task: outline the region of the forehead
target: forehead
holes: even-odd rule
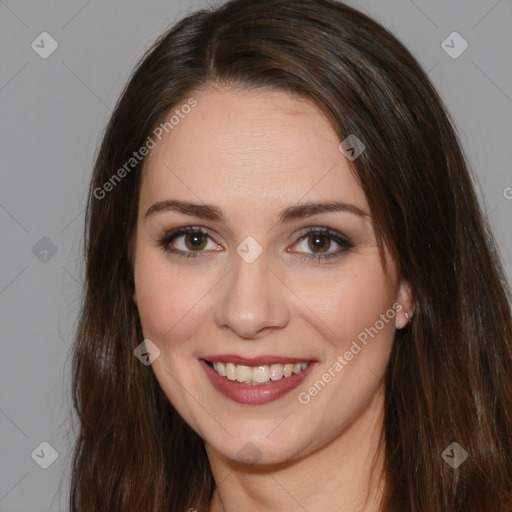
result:
[[[228,89],[195,91],[178,103],[166,117],[175,114],[172,120],[162,132],[159,139],[153,136],[156,146],[150,151],[144,166],[141,196],[141,203],[166,199],[169,195],[181,199],[198,200],[221,205],[229,201],[243,206],[262,209],[263,205],[287,206],[294,201],[335,200],[349,201],[367,210],[367,204],[363,193],[352,174],[349,162],[338,149],[340,139],[327,119],[315,105],[301,98],[282,92],[273,91]],[[195,107],[189,109],[182,106],[195,103]]]

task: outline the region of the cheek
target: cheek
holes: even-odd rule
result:
[[[309,416],[317,416],[322,419],[322,434],[319,443],[335,435],[357,418],[373,399],[380,388],[392,345],[395,329],[395,289],[392,282],[384,273],[378,258],[361,258],[347,271],[342,270],[335,280],[304,280],[302,293],[308,288],[308,305],[317,314],[316,325],[324,325],[321,332],[327,332],[321,342],[327,347],[315,380],[298,390],[299,409]]]
[[[199,283],[190,279],[186,273],[174,271],[165,259],[165,255],[161,255],[152,248],[141,247],[137,254],[135,265],[135,286],[137,297],[137,305],[145,337],[162,341],[170,339],[174,328],[190,311],[204,293],[199,287]]]
[[[396,297],[394,285],[386,274],[385,276],[377,256],[361,258],[352,265],[346,265],[350,270],[341,269],[334,279],[331,271],[323,276],[314,278],[307,276],[297,282],[295,287],[298,295],[305,298],[304,302],[314,314],[311,321],[316,317],[315,321],[320,332],[324,333],[325,338],[337,352],[347,350],[353,340],[361,334],[360,338],[364,339],[364,334],[377,323],[377,329],[381,338],[391,338],[394,332],[394,310],[392,306]],[[382,315],[388,313],[384,321],[380,320]]]

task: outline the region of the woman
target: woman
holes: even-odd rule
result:
[[[71,511],[299,510],[318,511],[512,511],[512,329],[510,297],[493,239],[477,201],[461,148],[439,97],[414,58],[389,32],[356,10],[331,0],[233,0],[215,9],[189,15],[159,39],[141,61],[120,98],[104,136],[91,183],[86,226],[86,288],[73,359],[74,404],[81,423],[73,460]]]

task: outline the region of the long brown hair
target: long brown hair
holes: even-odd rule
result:
[[[198,11],[179,22],[156,41],[135,69],[110,119],[94,166],[86,217],[84,249],[86,262],[85,288],[73,354],[73,404],[80,424],[72,462],[71,512],[164,511],[208,510],[214,482],[202,440],[180,417],[163,393],[151,369],[133,356],[143,337],[137,309],[132,300],[133,278],[132,252],[143,159],[129,167],[125,165],[169,112],[186,100],[194,91],[213,83],[242,88],[269,88],[294,93],[313,101],[325,113],[341,140],[354,133],[367,147],[351,166],[368,200],[380,245],[386,244],[397,263],[401,276],[411,284],[415,300],[415,315],[407,328],[397,331],[385,377],[386,398],[384,427],[386,486],[382,506],[384,512],[499,512],[512,510],[512,332],[510,296],[491,231],[481,211],[455,130],[435,89],[414,58],[392,34],[360,12],[332,0],[232,0],[214,9]],[[469,454],[466,461],[454,469],[444,461],[441,453],[455,441]]]

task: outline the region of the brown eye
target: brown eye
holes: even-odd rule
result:
[[[200,232],[190,233],[186,234],[184,239],[186,247],[191,250],[201,250],[206,246],[207,242],[207,235]]]
[[[325,235],[319,234],[311,235],[308,238],[309,243],[308,244],[309,248],[314,252],[321,252],[321,253],[325,252],[330,248],[331,242],[329,238]],[[320,251],[316,251],[317,248]]]
[[[340,257],[349,249],[353,247],[353,245],[349,238],[337,231],[330,228],[311,228],[299,235],[299,240],[296,246],[296,250],[291,252],[297,252],[297,256],[305,260],[325,261],[330,258]],[[333,251],[336,247],[339,246],[338,250]]]
[[[199,227],[187,226],[189,227],[180,228],[172,231],[159,240],[159,245],[167,252],[181,256],[189,257],[193,258],[201,256],[206,256],[209,251],[204,249],[211,243],[210,249],[218,251],[220,247],[213,240],[208,232]]]

